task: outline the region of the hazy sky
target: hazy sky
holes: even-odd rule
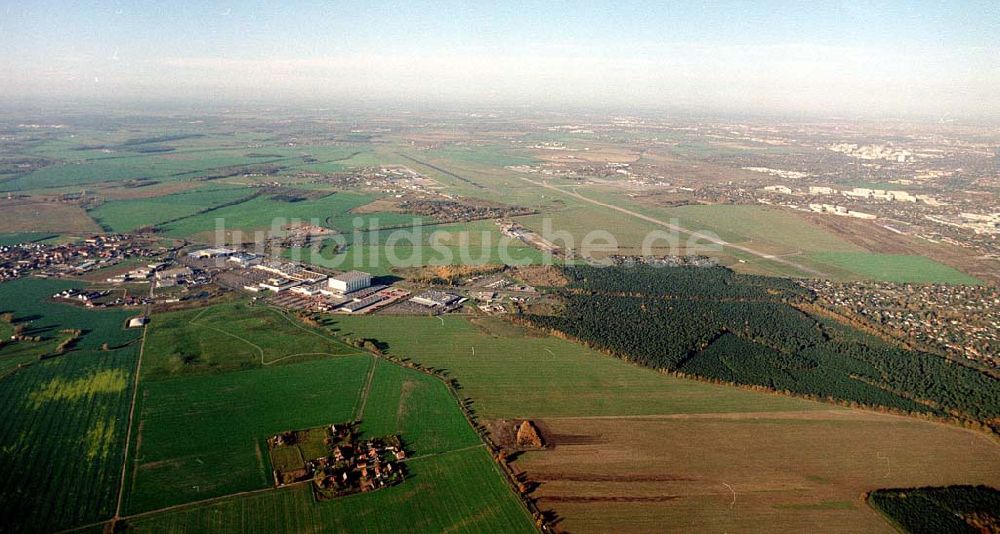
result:
[[[794,113],[969,116],[1000,116],[1000,1],[789,2],[593,1],[326,2],[170,2],[0,1],[0,97],[198,98],[225,100],[313,99],[332,103],[349,100],[494,104],[568,105]]]

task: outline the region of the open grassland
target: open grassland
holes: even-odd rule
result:
[[[207,213],[199,214],[164,225],[166,235],[180,237],[212,238],[217,227],[217,220],[221,219],[226,230],[241,230],[245,232],[257,230],[280,230],[281,226],[296,221],[328,227],[349,234],[353,232],[355,219],[363,221],[363,227],[367,228],[371,221],[377,219],[379,227],[385,227],[410,224],[415,218],[407,214],[392,213],[357,215],[350,213],[351,209],[371,202],[374,196],[366,194],[345,192],[332,194],[320,199],[289,202],[262,196],[237,205],[224,207]],[[253,238],[252,233],[243,238]]]
[[[40,342],[17,341],[0,349],[0,360],[4,372],[0,392],[0,510],[6,522],[26,531],[48,531],[108,517],[113,511],[122,458],[132,372],[138,346],[133,342],[140,332],[124,330],[123,323],[128,313],[87,310],[49,301],[48,297],[57,291],[77,284],[53,280],[21,279],[0,284],[0,305],[13,315],[14,324],[27,324],[25,335],[42,337]],[[66,329],[82,330],[82,336],[66,354],[39,361],[39,356],[52,354],[65,335],[59,331]],[[107,342],[109,351],[100,349]]]
[[[42,168],[24,176],[0,184],[0,191],[20,191],[67,187],[84,187],[91,184],[136,179],[179,179],[193,177],[213,171],[239,165],[279,163],[290,158],[285,155],[276,154],[273,158],[247,158],[245,149],[220,148],[216,150],[193,150],[188,153],[176,152],[140,154],[134,153],[113,154],[63,153],[66,161]]]
[[[885,486],[966,483],[1000,483],[1000,448],[986,436],[966,430],[893,416],[852,411],[798,413],[697,415],[612,419],[574,418],[541,420],[540,425],[554,446],[551,450],[524,453],[515,464],[540,484],[535,493],[543,509],[554,509],[562,519],[560,527],[573,532],[601,532],[620,530],[643,532],[681,531],[776,532],[892,532],[892,527],[864,504],[863,493]]]
[[[128,524],[135,532],[193,532],[233,533],[253,531],[282,533],[311,532],[352,532],[396,534],[400,531],[426,533],[455,532],[535,532],[530,517],[504,483],[487,451],[482,447],[406,461],[408,477],[404,483],[371,493],[354,495],[319,503],[315,502],[308,486],[300,486],[248,496],[231,498],[208,504],[129,519]]]
[[[756,394],[735,389],[674,378],[609,357],[571,342],[538,334],[496,318],[377,316],[337,317],[334,330],[337,335],[377,339],[388,344],[388,354],[401,358],[408,358],[429,367],[444,369],[462,385],[460,394],[472,398],[476,413],[484,418],[583,415],[588,416],[827,409],[826,405],[793,398]]]
[[[280,431],[314,427],[353,419],[359,396],[372,360],[369,356],[353,355],[280,367],[141,383],[139,405],[137,409],[138,427],[135,438],[126,508],[131,514],[207,498],[267,487],[273,483],[264,439]]]
[[[563,248],[579,250],[583,247],[585,238],[590,234],[591,241],[586,245],[594,256],[600,258],[610,254],[641,254],[644,241],[651,232],[663,229],[650,223],[629,218],[604,207],[579,204],[574,201],[563,209],[544,213],[517,218],[518,222]],[[668,241],[658,240],[650,243],[652,253],[662,255],[679,253],[676,247],[672,249]],[[685,244],[682,238],[681,245]]]
[[[400,435],[406,449],[419,456],[440,453],[481,444],[480,440],[457,407],[457,402],[442,382],[436,378],[383,361],[378,361],[361,417],[361,430],[365,435],[374,437],[395,434]]]
[[[76,205],[52,202],[29,202],[0,200],[0,232],[7,233],[34,233],[38,232],[55,233],[99,233],[101,229],[87,214],[83,209]]]
[[[696,230],[711,230],[727,241],[738,243],[770,244],[795,252],[803,251],[807,252],[822,251],[845,252],[857,251],[861,249],[819,226],[810,223],[791,211],[767,206],[745,205],[692,205],[661,210],[668,216],[678,218],[681,225]]]
[[[518,240],[502,235],[492,221],[477,221],[465,224],[428,225],[417,228],[404,228],[406,233],[394,238],[391,230],[359,233],[360,240],[353,235],[345,236],[346,250],[337,253],[334,240],[330,239],[317,247],[286,250],[286,257],[324,267],[336,269],[362,269],[376,275],[390,274],[395,267],[411,267],[429,265],[538,264],[544,259],[542,252]]]
[[[112,232],[124,232],[146,227],[152,227],[164,222],[191,216],[218,206],[235,202],[252,194],[251,189],[232,187],[224,188],[212,187],[149,198],[109,201],[88,213],[102,226]]]
[[[469,157],[448,158],[444,157],[435,157],[435,152],[428,153],[404,150],[384,155],[387,160],[393,159],[433,179],[441,185],[450,193],[491,201],[536,208],[553,205],[551,195],[532,187],[526,187],[524,182],[518,178],[518,173],[501,167],[486,164],[476,159],[508,158],[504,155],[464,154],[465,148],[460,147],[452,149],[444,149],[438,153],[442,155],[468,155]],[[521,156],[510,155],[515,159]]]
[[[349,354],[358,354],[358,350],[302,325],[278,310],[237,302],[205,308],[158,314],[150,325],[143,365],[143,381],[282,365]]]
[[[461,146],[454,145],[442,148],[429,151],[422,155],[434,160],[444,160],[456,164],[472,164],[478,166],[498,168],[515,165],[530,165],[537,162],[534,158],[523,154],[519,154],[508,146],[494,145]]]
[[[980,280],[928,258],[920,256],[869,253],[861,252],[821,252],[812,255],[816,260],[851,272],[859,278],[892,282],[911,283],[976,284],[981,284]]]

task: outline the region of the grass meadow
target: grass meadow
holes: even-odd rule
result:
[[[407,358],[427,366],[446,370],[463,385],[460,394],[472,398],[475,412],[483,418],[561,416],[594,416],[721,412],[735,411],[740,412],[829,409],[827,405],[775,395],[764,395],[667,376],[610,357],[565,340],[541,335],[496,318],[401,316],[336,317],[332,329],[337,335],[374,338],[389,345],[387,353],[400,358]]]
[[[368,355],[353,355],[286,366],[141,383],[134,453],[131,458],[126,509],[130,514],[238,492],[264,488],[273,485],[265,441],[268,436],[286,430],[309,428],[353,419],[359,397],[372,361]]]
[[[436,378],[383,361],[378,361],[361,417],[361,430],[365,435],[373,437],[399,433],[407,450],[419,456],[441,453],[480,444],[480,438],[471,428],[460,410],[455,409],[457,402],[442,382]]]
[[[817,260],[851,272],[859,278],[879,281],[923,284],[930,283],[953,284],[982,284],[980,280],[928,258],[921,256],[867,253],[863,252],[824,252],[811,255]]]
[[[128,232],[139,228],[156,226],[164,222],[191,216],[202,211],[224,204],[230,203],[249,196],[253,192],[246,188],[233,187],[227,188],[212,187],[195,189],[178,193],[149,198],[121,200],[111,200],[88,212],[92,218],[109,231],[116,232]]]
[[[159,314],[149,328],[142,373],[144,381],[283,365],[358,353],[357,349],[323,335],[285,315],[282,311],[260,306],[252,306],[244,302],[234,302],[211,307]]]

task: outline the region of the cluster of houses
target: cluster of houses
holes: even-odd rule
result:
[[[59,244],[47,244],[26,242],[21,244],[0,246],[0,281],[12,279],[34,273],[45,276],[75,275],[114,265],[128,258],[151,257],[163,253],[165,249],[152,249],[144,240],[121,234],[111,234],[91,237],[78,242]]]
[[[100,299],[107,296],[111,293],[105,290],[99,291],[71,288],[59,292],[53,295],[53,299],[73,300],[81,302],[90,307],[94,307],[96,302]]]
[[[405,473],[401,462],[406,459],[406,454],[399,437],[395,435],[368,440],[355,440],[355,424],[340,424],[318,429],[284,432],[268,439],[276,487],[311,480],[315,498],[320,501],[354,493],[372,491],[400,483],[405,479]],[[308,459],[309,451],[317,450],[317,436],[321,436],[323,455]],[[303,464],[286,462],[287,458],[305,459]]]

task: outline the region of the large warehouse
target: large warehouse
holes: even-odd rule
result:
[[[371,284],[371,275],[367,273],[359,271],[349,271],[329,278],[329,287],[335,291],[342,293],[348,293],[369,287]]]

